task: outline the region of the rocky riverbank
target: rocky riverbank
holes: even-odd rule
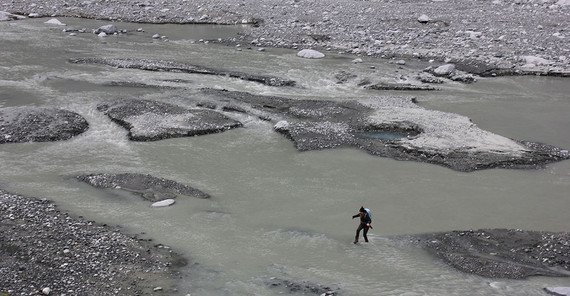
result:
[[[437,256],[450,266],[467,273],[471,273],[490,278],[502,278],[519,279],[531,276],[570,276],[570,233],[566,232],[560,233],[506,229],[480,229],[482,230],[456,231],[445,233],[437,233],[414,236],[418,243]]]
[[[23,196],[0,191],[0,275],[0,294],[6,295],[152,295],[159,291],[176,294],[175,282],[178,267],[186,265],[186,261],[167,247],[153,244],[149,241],[125,235],[110,227],[60,212],[52,202]]]
[[[455,63],[460,70],[480,75],[520,75],[529,74],[570,76],[570,49],[568,41],[568,29],[570,25],[570,0],[500,0],[466,1],[457,0],[405,1],[374,0],[370,1],[334,1],[328,0],[306,1],[298,0],[284,1],[272,0],[228,2],[223,0],[169,1],[70,0],[47,0],[40,3],[29,0],[13,0],[0,4],[0,10],[31,17],[63,16],[74,16],[119,21],[158,23],[191,23],[248,24],[252,26],[242,35],[226,42],[237,44],[242,43],[255,46],[295,48],[311,48],[387,58],[401,57]]]

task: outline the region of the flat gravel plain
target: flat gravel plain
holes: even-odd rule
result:
[[[46,0],[41,2],[30,0],[11,0],[0,4],[0,10],[32,17],[65,16],[76,16],[114,21],[123,21],[147,23],[201,23],[224,24],[250,24],[251,28],[242,35],[226,42],[243,43],[262,47],[307,48],[386,58],[414,58],[455,63],[459,70],[486,76],[499,75],[522,75],[526,74],[564,76],[570,76],[570,0],[437,0],[427,1],[397,0],[344,1],[324,0],[255,0],[230,1],[226,0],[134,0]]]

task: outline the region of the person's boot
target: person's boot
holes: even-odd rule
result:
[[[358,240],[356,240],[352,243],[357,244],[358,242]]]

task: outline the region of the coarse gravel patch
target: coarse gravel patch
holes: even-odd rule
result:
[[[0,275],[0,294],[21,295],[153,295],[158,289],[171,295],[176,293],[175,282],[179,267],[186,265],[186,260],[162,245],[153,245],[148,241],[129,236],[107,226],[67,214],[58,210],[53,202],[10,193],[0,190]]]

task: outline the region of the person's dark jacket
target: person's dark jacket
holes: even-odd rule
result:
[[[360,212],[360,213],[353,216],[351,217],[355,218],[360,216],[360,218],[361,224],[365,224],[371,223],[371,219],[368,214],[369,213],[364,212]]]

